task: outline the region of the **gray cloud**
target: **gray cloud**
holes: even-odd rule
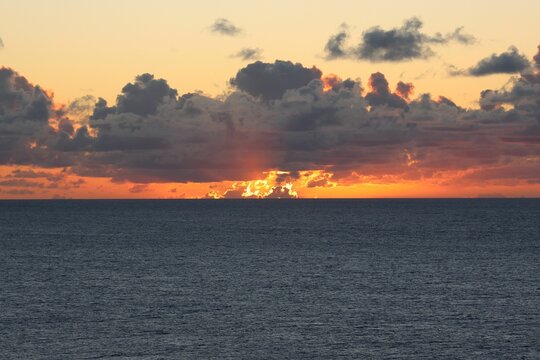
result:
[[[390,93],[388,82],[383,73],[375,73],[370,76],[369,84],[371,91],[366,94],[366,99],[370,106],[378,106],[385,105],[392,108],[396,108],[407,109],[408,107],[406,100],[402,97],[395,93]],[[400,88],[405,91],[405,87],[408,95],[409,90],[408,87],[413,85],[407,85],[401,82],[398,85],[398,89]]]
[[[27,189],[0,189],[0,193],[8,195],[31,195],[35,192]]]
[[[422,32],[423,22],[417,18],[412,18],[405,21],[401,27],[388,30],[385,30],[379,27],[374,27],[366,31],[362,35],[362,41],[357,45],[347,49],[344,42],[350,37],[347,28],[343,28],[336,34],[330,37],[325,47],[326,59],[346,58],[344,57],[360,60],[366,60],[374,62],[395,62],[429,58],[435,54],[432,48],[433,45],[443,45],[453,42],[464,44],[470,44],[475,41],[474,36],[462,33],[463,28],[459,28],[448,34],[444,35],[440,33],[429,35]]]
[[[60,172],[61,173],[53,173],[41,171],[15,169],[10,174],[6,176],[6,178],[27,179],[45,179],[51,182],[56,182],[60,181],[65,178],[65,174]]]
[[[451,69],[450,74],[454,76],[462,75],[475,76],[483,76],[495,74],[506,74],[519,73],[530,67],[530,62],[525,55],[519,53],[516,47],[510,47],[507,51],[500,54],[493,54],[490,56],[481,60],[474,66],[466,70],[457,70]]]
[[[157,107],[167,101],[175,100],[177,95],[177,91],[169,87],[167,81],[163,79],[154,79],[154,75],[146,73],[136,77],[134,82],[126,84],[122,90],[122,94],[118,95],[116,106],[108,107],[105,99],[99,97],[90,120],[96,120],[103,119],[110,114],[132,113],[138,115],[144,116],[156,113]]]
[[[166,80],[162,79],[154,79],[153,75],[146,73],[136,77],[135,82],[127,84],[122,90],[122,94],[117,97],[117,113],[124,113],[128,112],[143,116],[156,113],[157,107],[167,99],[176,99],[177,91],[169,87]]]
[[[220,19],[216,19],[214,23],[210,26],[210,28],[212,32],[224,35],[230,36],[234,36],[238,35],[243,31],[239,27],[235,26],[232,22],[227,19],[223,18],[218,18]]]
[[[322,170],[333,174],[332,182],[376,181],[382,179],[428,179],[446,172],[469,174],[486,168],[485,176],[470,176],[470,181],[486,182],[502,169],[516,175],[516,181],[536,181],[540,172],[540,143],[540,78],[534,70],[523,74],[510,89],[485,91],[480,98],[481,109],[462,109],[449,99],[424,94],[412,99],[413,84],[402,82],[392,85],[381,72],[372,74],[364,92],[358,81],[340,80],[337,76],[321,78],[321,70],[286,61],[271,63],[256,62],[241,69],[231,81],[234,88],[227,96],[217,98],[189,93],[177,97],[165,80],[143,75],[123,88],[115,104],[109,107],[103,100],[97,100],[93,114],[87,121],[73,122],[62,112],[53,110],[52,99],[44,98],[50,121],[44,121],[39,111],[26,110],[32,102],[44,96],[39,89],[11,70],[0,71],[0,106],[0,164],[63,167],[72,175],[111,178],[115,181],[129,181],[139,184],[158,182],[209,182],[226,180],[237,181],[254,179],[271,170],[288,171],[291,177],[303,171]],[[46,175],[37,172],[14,174],[3,181],[39,178]],[[310,180],[310,186],[324,186],[323,177]],[[276,196],[285,192],[282,184],[276,184]],[[9,182],[6,187],[14,188],[26,184]]]
[[[30,84],[27,79],[8,68],[0,68],[0,163],[16,162],[21,163],[32,161],[30,149],[33,143],[36,147],[45,141],[49,133],[49,127],[48,118],[58,116],[51,109],[52,100],[40,87]]]
[[[4,180],[0,181],[0,187],[11,187],[30,188],[42,188],[45,186],[42,182],[29,181],[25,179],[7,179],[9,180]]]
[[[411,83],[404,83],[406,82],[399,81],[396,87],[396,94],[405,99],[409,99],[412,94],[414,90],[414,85]]]
[[[439,101],[438,99],[439,104],[444,104],[451,107],[459,108],[455,102],[454,102],[450,99],[444,96],[439,96]]]
[[[481,93],[480,106],[485,110],[492,110],[496,109],[500,110],[501,105],[506,104],[512,105],[518,111],[535,117],[539,125],[528,130],[535,134],[540,134],[540,64],[537,62],[540,57],[540,45],[539,52],[533,58],[532,66],[523,71],[518,79],[514,79],[510,87],[499,90],[486,89]]]
[[[286,90],[299,88],[308,84],[311,80],[320,79],[322,72],[315,67],[307,68],[299,64],[295,64],[289,61],[283,61],[277,60],[273,63],[265,63],[258,61],[247,66],[239,71],[235,77],[230,80],[231,85],[256,97],[260,97],[266,100],[273,100],[278,99],[284,94]]]
[[[338,32],[330,37],[326,44],[324,49],[325,53],[325,58],[328,60],[347,57],[348,55],[347,49],[345,48],[345,44],[349,37],[349,30],[347,25],[343,24]]]
[[[147,184],[139,184],[132,186],[129,190],[129,192],[135,194],[142,193],[148,191],[149,188]]]
[[[21,195],[26,194],[25,190],[32,189],[39,190],[40,195],[51,189],[61,189],[65,190],[79,188],[87,182],[81,178],[70,180],[67,178],[68,172],[66,169],[54,172],[46,171],[37,171],[30,169],[19,169],[15,168],[11,173],[0,179],[0,193],[16,195]]]
[[[262,56],[262,50],[258,48],[243,48],[238,52],[232,55],[232,57],[234,57],[239,58],[245,61],[252,60],[257,60],[261,58]]]

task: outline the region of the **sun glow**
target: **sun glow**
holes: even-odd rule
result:
[[[342,79],[338,76],[334,74],[328,74],[321,79],[323,83],[323,91],[326,92],[330,91],[336,86],[342,83]]]
[[[338,183],[332,180],[334,174],[321,170],[308,170],[295,172],[276,170],[264,172],[264,178],[247,181],[233,182],[226,189],[220,190],[213,189],[204,196],[207,198],[215,199],[232,198],[257,199],[282,198],[301,198],[303,191],[321,188],[334,188],[338,186]]]
[[[212,191],[207,194],[207,197],[216,199],[223,198],[249,198],[253,199],[276,198],[299,198],[298,194],[293,188],[293,177],[290,172],[282,171],[269,171],[269,172],[262,173],[267,176],[263,179],[258,179],[250,181],[235,182],[226,190],[222,193],[216,191]]]

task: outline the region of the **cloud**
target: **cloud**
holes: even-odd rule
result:
[[[540,134],[540,66],[537,62],[540,52],[539,46],[539,53],[533,57],[533,66],[524,70],[519,78],[513,79],[510,85],[500,90],[487,89],[481,92],[480,105],[483,109],[488,111],[495,110],[501,110],[501,106],[505,104],[513,106],[514,110],[524,115],[536,117],[538,124],[528,129],[528,133],[532,135]]]
[[[53,102],[51,94],[50,96],[38,86],[32,85],[28,80],[11,69],[3,67],[0,70],[0,164],[12,163],[30,163],[36,159],[31,150],[35,148],[37,152],[50,136],[51,131],[49,121],[51,117],[59,120],[60,113],[52,109]]]
[[[534,63],[537,65],[535,66],[540,66],[540,46],[538,46],[538,50],[537,54],[533,57]]]
[[[11,195],[31,195],[35,193],[36,192],[26,189],[10,189],[4,190],[0,189],[0,193],[2,194]]]
[[[450,70],[450,74],[454,76],[464,75],[469,76],[483,76],[495,74],[506,74],[519,73],[525,70],[532,65],[525,55],[519,53],[516,47],[510,47],[507,51],[500,54],[493,54],[490,56],[481,60],[474,66],[466,70],[455,70],[455,68]]]
[[[441,95],[440,97],[439,95],[438,103],[441,104],[447,105],[447,106],[459,108],[455,102],[454,102],[450,99],[446,97]]]
[[[235,182],[227,189],[222,193],[218,190],[214,190],[208,193],[206,197],[210,198],[237,199],[294,199],[298,198],[297,192],[293,190],[293,181],[298,180],[301,173],[282,171],[271,171],[264,174],[267,178],[251,181]]]
[[[252,60],[257,60],[261,58],[262,56],[262,50],[258,48],[243,48],[238,52],[232,55],[232,57],[239,58],[245,61]]]
[[[154,75],[146,73],[136,77],[135,82],[127,84],[122,90],[122,94],[117,97],[117,113],[131,113],[144,116],[151,114],[155,114],[158,106],[168,99],[176,99],[177,91],[169,87],[166,80],[162,79],[154,79]]]
[[[307,68],[298,63],[295,64],[289,61],[283,61],[277,60],[273,63],[265,63],[258,61],[247,66],[239,71],[235,77],[230,80],[230,84],[241,90],[246,92],[253,96],[262,98],[265,100],[272,100],[279,99],[288,89],[296,89],[306,85],[312,80],[321,78],[322,72],[315,67]]]
[[[0,49],[4,48],[5,46],[3,41],[1,37],[0,39]]]
[[[27,170],[15,169],[10,174],[5,177],[9,178],[13,178],[20,179],[18,178],[27,179],[45,179],[51,182],[57,182],[62,180],[65,178],[65,174],[60,172],[58,173],[54,173],[42,171]]]
[[[129,192],[135,194],[143,193],[144,192],[148,191],[149,188],[147,184],[138,184],[131,187],[130,186]]]
[[[445,35],[438,33],[431,35],[426,34],[422,32],[423,22],[417,18],[414,17],[405,21],[401,27],[388,30],[383,29],[377,26],[363,32],[361,42],[355,46],[346,49],[345,42],[350,36],[346,27],[342,27],[338,33],[330,37],[325,46],[326,59],[351,58],[358,60],[366,60],[374,62],[396,62],[427,58],[432,57],[435,53],[431,46],[438,45],[445,45],[451,42],[455,42],[463,44],[472,44],[476,39],[471,35],[463,33],[463,28],[457,28],[452,32]]]
[[[404,99],[409,99],[412,94],[414,90],[414,85],[411,83],[406,83],[401,81],[397,83],[396,90],[396,94]]]
[[[44,184],[39,182],[24,180],[26,179],[7,179],[9,180],[4,180],[0,181],[0,187],[12,187],[31,188],[43,188]]]
[[[375,73],[370,76],[369,82],[370,92],[366,94],[366,99],[370,106],[378,106],[385,105],[392,108],[399,108],[404,109],[408,108],[406,100],[397,93],[390,93],[388,81],[387,81],[383,73]],[[398,83],[398,91],[401,89],[408,97],[409,91],[413,88],[412,84],[408,85],[402,82]]]
[[[68,176],[71,175],[67,170],[57,171],[43,170],[37,171],[30,168],[16,168],[9,174],[4,176],[0,181],[0,188],[17,188],[16,190],[26,189],[30,188],[39,189],[41,193],[46,192],[50,189],[58,189],[67,190],[81,187],[82,185],[86,184],[86,180],[82,178],[75,178]]]
[[[325,53],[325,59],[330,60],[347,57],[348,56],[347,49],[345,49],[345,44],[349,37],[349,29],[346,24],[342,24],[339,31],[335,34],[330,37],[326,44],[324,49]]]
[[[289,188],[286,186],[277,186],[272,188],[269,194],[264,197],[267,199],[294,199],[298,198],[298,195]]]
[[[229,36],[234,36],[238,35],[243,31],[239,27],[235,26],[232,22],[227,19],[223,18],[218,18],[220,19],[216,19],[214,23],[210,26],[211,31],[218,34]]]
[[[537,67],[526,70],[509,88],[484,91],[480,97],[481,109],[463,109],[446,97],[423,94],[413,98],[413,84],[402,81],[395,84],[382,73],[372,73],[364,90],[358,80],[343,80],[336,75],[323,76],[319,69],[288,61],[265,63],[258,61],[241,68],[231,81],[232,89],[226,96],[212,97],[197,93],[178,94],[164,79],[157,79],[148,74],[141,75],[121,89],[115,103],[109,106],[103,99],[97,99],[90,118],[72,121],[69,109],[76,109],[78,105],[61,107],[45,92],[12,70],[0,70],[0,164],[33,166],[47,168],[65,168],[70,175],[110,178],[118,182],[129,181],[142,186],[149,183],[230,181],[238,184],[228,190],[226,197],[241,196],[286,195],[289,184],[300,184],[305,187],[328,187],[356,182],[389,183],[410,179],[457,183],[460,178],[479,184],[490,181],[505,183],[512,180],[502,175],[507,170],[515,181],[525,183],[538,181],[540,150],[540,78]],[[14,173],[0,181],[44,182],[46,175],[34,170],[26,173]],[[275,172],[262,189],[256,182],[262,175]]]

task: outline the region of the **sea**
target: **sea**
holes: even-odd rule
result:
[[[540,199],[485,199],[363,200],[112,200],[0,201],[0,359],[540,359]]]

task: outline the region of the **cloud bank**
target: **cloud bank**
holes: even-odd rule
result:
[[[264,191],[265,196],[295,196],[288,185],[292,181],[301,181],[307,187],[324,187],[362,182],[388,182],[427,179],[441,183],[508,184],[540,184],[540,67],[537,54],[534,65],[523,72],[509,88],[496,90],[486,89],[480,96],[481,109],[463,109],[446,97],[422,93],[413,98],[414,84],[402,82],[392,86],[383,73],[372,73],[364,88],[358,80],[342,79],[335,75],[323,76],[320,69],[288,61],[254,62],[241,69],[230,81],[233,90],[225,97],[214,98],[196,93],[181,93],[164,80],[144,73],[122,88],[114,104],[97,98],[89,116],[75,120],[72,114],[84,106],[76,102],[63,106],[56,104],[52,96],[11,69],[0,69],[0,165],[19,166],[26,165],[54,169],[60,168],[72,175],[111,178],[116,182],[129,181],[137,184],[131,191],[144,191],[148,183],[237,181],[238,185],[227,195],[255,193],[253,179],[259,179],[262,174],[273,174]],[[37,177],[47,175],[38,173],[13,173],[3,187],[25,191]]]

